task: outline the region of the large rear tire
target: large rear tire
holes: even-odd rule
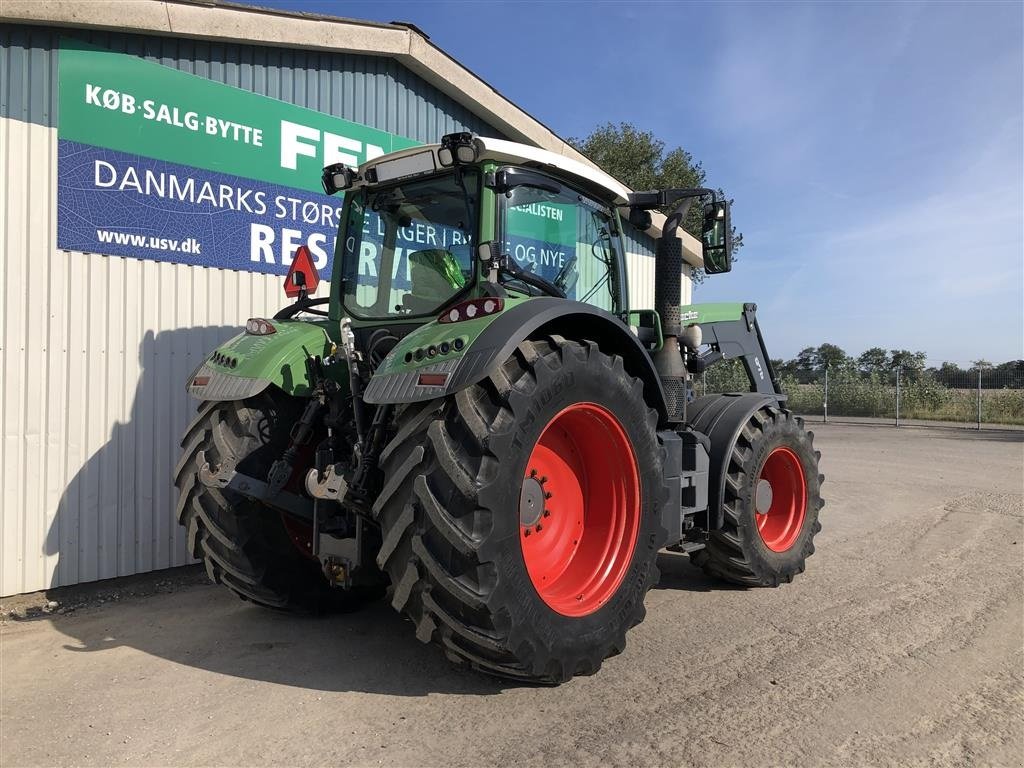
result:
[[[233,492],[209,487],[200,482],[201,456],[213,467],[224,462],[251,476],[265,477],[272,462],[287,449],[290,429],[301,411],[302,403],[291,398],[264,393],[246,401],[204,402],[182,441],[183,453],[175,472],[175,483],[179,492],[177,519],[187,529],[189,553],[203,562],[210,580],[224,585],[241,598],[270,608],[302,611],[349,610],[372,595],[365,588],[357,594],[331,587],[321,573],[318,561],[303,554],[295,544],[278,511]],[[293,522],[293,532],[301,529],[300,521]]]
[[[659,518],[662,500],[661,455],[656,436],[656,413],[645,404],[641,382],[625,372],[621,358],[604,355],[594,343],[554,338],[523,343],[494,375],[452,397],[409,408],[398,415],[398,431],[383,453],[384,487],[374,507],[384,538],[377,564],[392,577],[392,605],[414,622],[419,640],[440,644],[453,661],[494,675],[544,683],[560,683],[576,675],[596,673],[605,658],[624,649],[626,632],[644,619],[643,597],[658,578],[655,558],[666,537]]]
[[[823,504],[819,489],[824,479],[817,468],[820,455],[813,447],[813,433],[804,429],[802,420],[785,410],[767,405],[754,412],[740,431],[727,462],[723,502],[724,524],[722,529],[712,532],[705,548],[692,554],[693,561],[710,575],[744,586],[776,586],[790,581],[805,570],[806,559],[814,553],[814,537],[821,529],[818,517]]]

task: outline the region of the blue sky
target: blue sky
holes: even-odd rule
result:
[[[705,165],[709,182],[735,197],[734,220],[746,239],[733,273],[710,277],[696,292],[696,301],[754,300],[773,356],[792,356],[803,347],[832,341],[854,355],[871,346],[927,350],[930,360],[1002,360],[1024,357],[1024,8],[1021,3],[619,3],[351,2],[260,0],[260,5],[384,21],[414,22],[447,52],[560,135],[583,136],[603,122],[629,121],[690,152]]]

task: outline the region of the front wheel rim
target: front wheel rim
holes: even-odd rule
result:
[[[520,542],[527,571],[540,598],[553,610],[562,615],[577,617],[594,613],[609,601],[621,584],[630,565],[638,535],[641,512],[640,482],[635,452],[621,424],[609,410],[592,403],[578,403],[561,410],[546,425],[528,459],[520,496]]]
[[[806,516],[807,498],[805,476],[802,464],[796,453],[790,447],[778,446],[768,454],[755,485],[755,520],[758,532],[765,546],[773,552],[786,552],[795,544],[801,533]]]

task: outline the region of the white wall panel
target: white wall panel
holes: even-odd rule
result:
[[[653,255],[635,251],[628,250],[630,244],[627,242],[627,265],[628,275],[629,305],[631,309],[653,309],[655,305],[654,298],[655,266],[655,259]],[[688,271],[681,279],[681,301],[684,305],[692,302],[692,282],[689,278],[689,267],[684,268]]]
[[[0,533],[0,596],[186,564],[185,535],[173,519],[175,499],[171,479],[178,441],[196,406],[184,393],[184,380],[212,347],[235,332],[248,316],[273,314],[284,302],[279,277],[57,250],[55,182],[57,141],[55,129],[0,117],[0,149],[4,171],[0,189],[0,246],[4,250],[0,282]]]

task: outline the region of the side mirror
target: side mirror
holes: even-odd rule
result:
[[[652,217],[650,211],[637,207],[630,207],[628,219],[630,224],[635,228],[641,231],[646,231],[652,227]]]
[[[705,205],[702,232],[702,247],[705,272],[711,274],[725,273],[731,271],[731,230],[728,201],[722,200]]]

